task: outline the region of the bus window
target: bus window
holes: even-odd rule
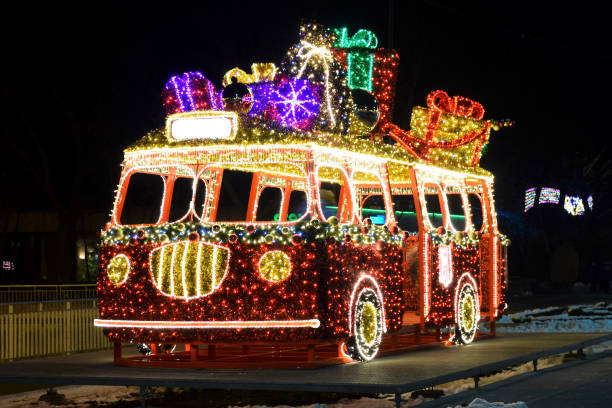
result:
[[[195,195],[194,206],[195,214],[201,219],[204,215],[204,209],[206,204],[207,182],[205,178],[199,178],[196,185],[196,190]]]
[[[429,185],[425,187],[425,209],[428,215],[431,226],[435,228],[439,227],[444,226],[444,222],[442,212],[442,206],[440,202],[440,192],[439,188],[435,185]]]
[[[220,191],[216,217],[216,222],[229,221],[243,221],[247,220],[247,214],[253,173],[235,170],[225,169],[223,172],[223,177]]]
[[[321,167],[318,171],[318,176],[320,181],[318,194],[320,207],[325,220],[332,216],[336,216],[342,223],[351,219],[350,208],[346,208],[351,206],[349,192],[342,188],[345,183],[344,173],[340,169],[331,167]]]
[[[275,221],[275,215],[279,214],[281,209],[282,193],[280,188],[276,187],[266,187],[260,192],[255,220],[258,221]]]
[[[450,218],[450,222],[453,227],[456,231],[463,231],[466,229],[466,225],[465,214],[462,197],[459,188],[454,186],[446,186],[446,198],[448,206],[448,213]]]
[[[287,221],[293,221],[301,218],[307,211],[307,199],[306,192],[298,190],[293,190],[290,195],[288,208],[287,215]],[[304,220],[309,220],[310,216],[308,215]]]
[[[330,216],[338,216],[338,206],[341,189],[341,185],[337,183],[325,182],[321,182],[319,190],[321,210],[326,221]]]
[[[468,199],[471,211],[472,224],[475,231],[481,231],[483,227],[483,222],[484,218],[483,215],[482,202],[480,196],[474,193],[468,193]]]
[[[392,198],[394,204],[395,216],[399,228],[405,231],[418,232],[418,223],[416,211],[415,212],[414,198],[412,194],[408,195],[393,195]]]
[[[127,225],[156,224],[159,220],[161,212],[162,201],[164,194],[164,177],[158,174],[142,173],[133,173],[126,182],[129,182],[123,206],[120,210],[120,224]]]
[[[362,201],[361,210],[362,219],[369,218],[371,219],[373,224],[384,225],[386,221],[386,215],[384,199],[382,195],[377,195],[373,194],[365,197],[365,201]]]
[[[174,182],[174,186],[173,188],[168,222],[174,222],[183,219],[189,211],[191,201],[193,193],[192,189],[193,185],[193,179],[184,177],[179,177]]]
[[[274,175],[261,171],[256,172],[219,167],[206,170],[205,175],[201,176],[206,182],[202,187],[202,195],[208,193],[207,199],[199,199],[207,213],[202,219],[210,219],[210,222],[285,222],[280,220],[283,198],[291,200],[291,197],[282,197],[287,185],[288,176],[295,182],[297,187],[304,189],[306,185],[306,176],[302,168],[281,163],[266,163],[271,172],[276,171]],[[309,212],[305,204],[300,207],[299,217],[287,215],[287,222],[295,221]],[[196,201],[194,205],[198,212],[198,198],[199,192],[196,192]],[[301,201],[305,201],[306,194],[302,192]],[[215,201],[217,201],[216,210],[210,210],[215,208]],[[218,198],[214,197],[218,194]]]

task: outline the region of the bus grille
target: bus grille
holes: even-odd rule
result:
[[[182,298],[188,298],[208,295],[218,288],[226,274],[229,263],[229,250],[223,246],[197,242],[186,241],[164,245],[150,252],[150,267],[152,278],[157,288],[164,294]]]

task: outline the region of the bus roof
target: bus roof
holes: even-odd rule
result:
[[[346,134],[308,133],[284,129],[271,129],[263,123],[240,115],[239,125],[234,138],[230,140],[204,139],[172,140],[168,135],[168,129],[151,131],[125,150],[125,164],[132,166],[139,165],[157,166],[170,163],[199,164],[224,161],[236,163],[236,167],[245,167],[248,162],[256,162],[269,167],[272,163],[281,161],[299,163],[307,160],[307,154],[312,154],[315,160],[325,158],[326,163],[335,158],[340,165],[343,160],[360,167],[377,166],[378,164],[387,163],[391,183],[409,180],[408,172],[411,167],[435,170],[457,174],[462,177],[493,178],[491,173],[477,166],[463,166],[459,163],[432,164],[414,156],[399,146],[371,140],[369,136],[361,137]]]

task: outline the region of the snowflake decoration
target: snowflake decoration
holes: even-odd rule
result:
[[[320,102],[312,86],[308,80],[304,79],[291,79],[285,83],[281,83],[279,88],[274,91],[271,97],[271,102],[275,107],[278,114],[278,120],[285,126],[303,128],[307,126],[311,119],[315,117],[319,112]]]

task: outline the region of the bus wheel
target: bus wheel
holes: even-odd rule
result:
[[[176,344],[157,344],[157,354],[169,354],[174,352],[176,348]],[[153,350],[150,344],[142,343],[138,343],[136,346],[138,351],[142,354],[147,356],[152,354]]]
[[[353,360],[362,361],[369,361],[375,357],[379,349],[381,343],[383,330],[383,320],[382,303],[375,291],[370,288],[365,288],[360,293],[356,300],[351,307],[353,319],[351,321],[352,325],[351,329],[353,334],[347,341],[347,353]]]
[[[463,282],[461,285],[455,300],[455,331],[454,342],[457,344],[468,344],[472,342],[478,329],[479,319],[479,305],[478,296],[475,287],[469,282]]]

